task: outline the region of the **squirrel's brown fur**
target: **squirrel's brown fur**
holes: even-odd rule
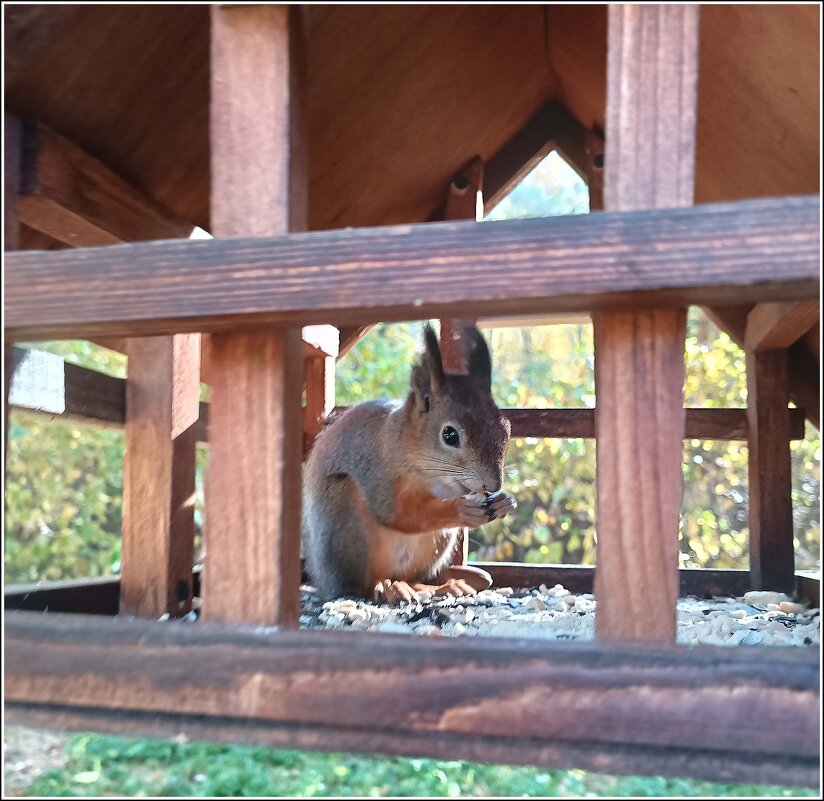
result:
[[[303,547],[308,574],[322,594],[373,596],[394,582],[400,597],[408,597],[408,583],[439,582],[453,551],[459,526],[476,527],[515,508],[512,497],[501,492],[503,462],[509,438],[509,425],[491,397],[491,364],[486,342],[474,326],[467,327],[463,338],[468,375],[444,374],[436,335],[427,325],[423,358],[412,370],[411,391],[404,402],[373,401],[356,405],[341,415],[318,436],[305,466]],[[452,594],[462,593],[450,584]]]

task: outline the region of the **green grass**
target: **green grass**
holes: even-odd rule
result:
[[[63,768],[46,770],[24,793],[31,796],[262,796],[267,797],[306,796],[537,796],[541,797],[606,796],[633,797],[666,796],[717,797],[721,796],[816,797],[816,792],[791,788],[723,784],[656,777],[613,777],[579,771],[558,771],[527,767],[492,766],[464,762],[421,759],[368,757],[340,754],[307,753],[250,747],[151,739],[127,739],[83,733],[69,739],[66,746],[68,760]]]

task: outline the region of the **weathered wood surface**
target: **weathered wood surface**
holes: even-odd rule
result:
[[[787,353],[783,350],[747,353],[747,379],[749,428],[748,453],[749,537],[750,563],[754,588],[792,592],[795,587],[792,503],[792,476],[789,435]]]
[[[74,144],[40,123],[24,124],[24,154],[19,204],[21,221],[32,228],[70,246],[87,247],[145,240],[184,238],[190,235],[195,226],[178,218],[135,188],[115,172]]]
[[[194,555],[195,457],[199,401],[200,338],[197,334],[133,339],[129,344],[129,374],[126,383],[126,443],[124,464],[122,542],[121,613],[156,618],[166,613],[174,616],[186,614],[191,608],[192,591],[191,578]]]
[[[211,386],[209,429],[210,463],[206,484],[205,561],[203,612],[205,620],[297,625],[299,617],[301,474],[303,446],[303,412],[301,406],[303,364],[300,326],[279,330],[261,326],[251,333],[213,334],[208,343],[209,378]],[[305,229],[307,212],[304,119],[305,93],[305,50],[302,8],[295,6],[212,6],[211,49],[212,230],[215,237],[264,236]],[[208,278],[203,273],[197,281],[206,296]]]
[[[487,738],[584,747],[664,748],[700,754],[714,750],[750,759],[757,754],[768,764],[790,759],[801,769],[797,781],[808,785],[818,773],[819,656],[794,649],[697,649],[524,642],[489,639],[430,640],[423,649],[415,638],[365,633],[279,631],[215,626],[153,623],[17,612],[6,615],[5,704],[76,714],[93,711],[173,715],[182,724],[199,715],[205,723],[220,725],[227,718],[281,726],[313,726],[325,731],[343,727],[352,732],[462,736],[479,744]],[[706,726],[706,709],[713,709],[713,726]],[[752,720],[770,720],[770,726],[753,726]]]
[[[332,322],[336,325],[445,316],[459,302],[463,314],[474,317],[594,309],[814,299],[819,283],[819,197],[800,197],[746,201],[732,204],[620,214],[610,213],[488,223],[439,223],[404,227],[295,234],[283,237],[132,244],[93,249],[12,253],[6,257],[6,333],[30,338],[146,335],[175,332],[228,330],[269,321],[281,324]]]
[[[680,308],[593,313],[595,350],[598,565],[595,590],[599,600],[595,634],[601,638],[671,642],[675,639],[679,516],[682,487],[682,442],[685,431],[683,400],[686,303]],[[699,7],[695,6],[613,5],[608,8],[608,60],[604,208],[611,211],[690,206],[693,202]],[[647,613],[651,605],[657,611],[653,617]]]
[[[745,337],[745,346],[747,350],[758,351],[787,348],[803,337],[820,319],[820,307],[818,301],[803,301],[794,303],[759,303],[748,313]]]

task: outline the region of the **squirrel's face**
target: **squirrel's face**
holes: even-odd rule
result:
[[[414,395],[416,439],[420,447],[410,455],[414,468],[434,484],[438,484],[453,497],[471,492],[497,492],[502,488],[504,460],[509,439],[510,425],[493,401],[491,393],[491,362],[487,346],[480,332],[473,326],[465,328],[462,339],[468,375],[444,374],[437,338],[429,325],[425,330],[426,349],[421,361],[412,371],[412,391]]]

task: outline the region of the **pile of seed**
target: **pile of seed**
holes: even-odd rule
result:
[[[421,594],[418,602],[392,606],[347,597],[324,602],[308,585],[301,587],[302,608],[301,627],[313,629],[336,629],[416,634],[431,636],[485,636],[518,637],[558,640],[588,640],[594,637],[596,599],[590,594],[572,594],[559,584],[549,589],[545,584],[535,590],[491,589],[469,598],[431,597]],[[779,593],[751,592],[739,598],[726,597],[710,599],[681,598],[678,603],[678,643],[694,645],[771,645],[818,646],[820,641],[820,612]]]

